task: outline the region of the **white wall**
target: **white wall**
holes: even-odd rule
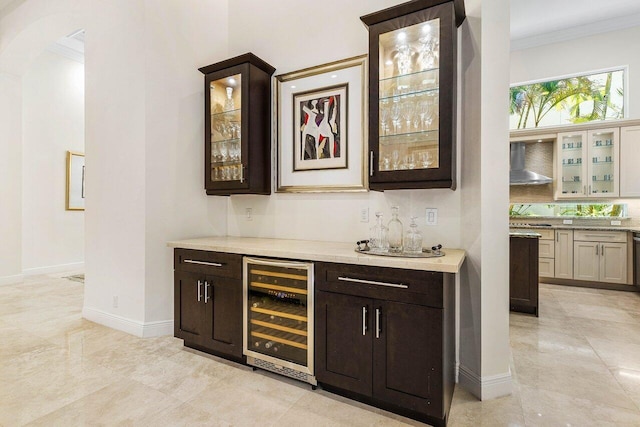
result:
[[[86,28],[85,85],[86,152],[87,178],[85,270],[86,274],[84,316],[104,324],[139,335],[172,333],[173,308],[171,251],[165,244],[171,239],[226,233],[227,199],[205,197],[203,185],[203,77],[196,69],[227,56],[226,1],[205,2],[193,0],[180,2],[113,0],[64,1],[26,0],[0,18],[0,71],[7,73],[7,87],[16,93],[10,101],[0,100],[1,111],[21,122],[19,82],[26,69],[48,44],[79,28]],[[11,210],[17,202],[21,207],[20,181],[22,168],[13,166],[7,170],[7,181],[0,182],[0,198],[9,208],[0,210],[7,219],[8,240],[3,237],[1,273],[4,281],[21,273],[21,209]],[[19,166],[22,146],[20,130],[2,123],[0,127],[0,149],[7,159],[17,156]],[[113,296],[118,296],[118,308],[113,306]]]
[[[426,242],[452,247],[460,247],[460,192],[443,189],[423,191],[402,190],[362,193],[287,194],[275,193],[270,196],[231,196],[228,219],[229,235],[271,237],[333,241],[356,241],[368,236],[370,228],[375,221],[375,211],[382,211],[387,222],[390,218],[390,207],[399,205],[401,219],[407,227],[411,216],[417,216]],[[230,2],[229,17],[229,56],[251,51],[277,68],[275,75],[368,53],[368,30],[359,17],[403,2],[396,0],[381,0],[362,2],[326,1],[321,8],[313,3],[287,0],[256,2],[251,0],[237,0]],[[425,212],[426,207],[438,208],[439,222],[438,227],[426,227]],[[369,208],[370,223],[360,223],[360,208]],[[245,208],[252,208],[252,221],[246,221]]]
[[[44,51],[32,64],[22,79],[23,107],[22,122],[23,126],[22,147],[23,194],[22,217],[22,269],[25,274],[31,274],[82,268],[84,261],[84,211],[65,211],[66,173],[66,150],[84,152],[84,65],[50,52]]]
[[[461,129],[463,141],[461,203],[462,220],[459,225],[462,232],[462,246],[469,254],[460,277],[460,383],[481,399],[488,399],[511,393],[512,386],[509,365],[509,316],[508,215],[508,151],[503,149],[508,142],[508,120],[507,111],[509,43],[509,0],[496,1],[466,0],[467,19],[462,27],[462,119]],[[498,97],[501,92],[505,98]]]
[[[628,118],[640,118],[640,112],[637,106],[640,102],[640,47],[640,26],[622,30],[599,34],[592,36],[511,52],[510,81],[516,83],[566,75],[573,75],[593,70],[605,69],[613,67],[628,66],[628,78],[629,84],[627,89],[629,103]]]
[[[61,36],[83,26],[86,30],[86,132],[87,176],[85,316],[105,324],[139,334],[164,331],[171,327],[172,301],[171,252],[164,245],[167,240],[202,235],[222,234],[351,241],[367,236],[371,224],[358,221],[360,207],[384,211],[388,217],[390,205],[400,204],[404,220],[416,212],[424,219],[424,207],[439,208],[439,227],[424,228],[426,241],[469,250],[469,258],[461,279],[463,290],[462,328],[471,327],[461,342],[461,359],[478,385],[477,395],[487,398],[498,393],[484,390],[486,377],[509,379],[508,367],[507,300],[506,247],[507,157],[500,156],[509,134],[494,116],[503,117],[506,106],[492,102],[496,92],[508,86],[498,67],[504,63],[508,5],[505,0],[485,9],[479,0],[470,0],[469,19],[461,50],[466,53],[460,71],[464,82],[460,147],[462,171],[458,191],[444,190],[391,191],[355,194],[274,194],[269,197],[259,196],[205,197],[203,187],[202,77],[194,68],[250,51],[277,67],[278,74],[367,52],[367,31],[358,16],[402,2],[397,0],[350,2],[330,0],[319,9],[315,4],[290,0],[257,2],[249,0],[217,1],[88,0],[83,2],[66,1],[26,0],[8,16],[0,18],[0,68],[6,60],[6,52],[37,49],[32,29],[39,28],[49,17]],[[312,32],[313,49],[309,50],[310,21],[331,23]],[[244,221],[244,207],[253,207],[254,220]],[[119,296],[119,308],[111,306],[115,295]],[[6,143],[2,133],[0,143],[5,151]],[[335,212],[342,214],[336,227]],[[498,213],[504,201],[504,218]]]
[[[0,241],[0,284],[17,282],[22,279],[22,166],[22,146],[20,142],[22,137],[21,115],[22,101],[22,88],[20,76],[4,71],[4,68],[0,68]]]
[[[367,236],[371,223],[360,223],[359,214],[361,207],[369,207],[372,219],[374,211],[381,210],[389,220],[390,205],[400,205],[402,220],[407,224],[410,216],[417,215],[427,242],[467,249],[469,256],[462,274],[460,362],[472,380],[466,385],[479,397],[488,398],[510,393],[508,326],[508,264],[503,260],[508,259],[508,157],[503,148],[508,140],[507,104],[508,80],[508,2],[504,0],[492,5],[475,0],[467,2],[468,20],[461,31],[463,56],[459,71],[462,75],[462,132],[458,142],[462,169],[458,190],[408,190],[347,194],[273,194],[269,196],[231,196],[228,218],[230,235],[342,241],[355,241]],[[402,2],[398,1],[351,2],[328,1],[323,8],[294,0],[257,2],[237,0],[229,4],[229,55],[251,51],[276,67],[279,74],[357,55],[367,52],[368,32],[358,17]],[[425,226],[424,211],[426,207],[438,207],[439,223],[436,228]],[[310,19],[315,23],[331,22],[331,29],[309,32]],[[495,93],[504,92],[505,103],[495,103]],[[252,221],[245,220],[245,210],[252,207]]]

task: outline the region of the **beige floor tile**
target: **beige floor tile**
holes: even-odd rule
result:
[[[537,354],[533,355],[517,354],[515,358],[515,368],[520,385],[561,393],[578,398],[587,399],[607,405],[630,409],[636,409],[636,405],[625,392],[607,368],[600,362],[596,360],[589,362],[583,358],[557,357],[552,354]]]
[[[292,404],[267,394],[253,392],[241,386],[232,386],[222,380],[214,387],[205,389],[195,397],[187,402],[191,405],[209,413],[219,422],[228,422],[234,425],[250,426],[255,425],[271,425],[291,408]]]
[[[603,405],[588,399],[581,399],[561,393],[522,386],[522,403],[527,427],[572,426],[588,426],[607,427],[636,426],[640,425],[640,413],[636,410],[629,410],[614,406]]]
[[[415,426],[424,424],[320,390],[312,391],[309,385],[260,370],[253,372],[250,368],[184,347],[182,341],[171,337],[142,339],[81,319],[83,285],[54,275],[31,276],[21,284],[0,286],[0,388],[0,427],[20,425],[72,426],[79,425],[204,426]],[[640,425],[640,332],[640,294],[540,284],[540,317],[514,313],[509,316],[514,392],[510,397],[481,402],[461,388],[456,387],[448,427],[473,426]]]
[[[39,418],[30,424],[30,426],[90,426],[137,425],[145,419],[149,419],[162,411],[180,406],[181,402],[151,388],[127,379],[121,379],[116,382],[100,389],[57,410]]]
[[[146,417],[136,424],[142,427],[157,427],[161,426],[182,427],[230,427],[234,425],[223,420],[218,419],[208,412],[185,403],[177,407],[168,409],[161,411],[157,414],[150,417]]]
[[[525,420],[519,395],[515,394],[497,399],[484,402],[479,401],[467,392],[457,388],[456,391],[455,405],[453,405],[449,416],[448,427],[490,427],[507,426],[512,427],[521,426],[525,427]],[[463,400],[459,396],[460,394],[467,395]]]
[[[640,371],[618,368],[614,368],[610,370],[618,382],[626,392],[629,397],[634,401],[640,409]]]
[[[626,342],[619,340],[614,341],[605,339],[592,338],[588,338],[589,342],[603,361],[605,365],[611,368],[620,368],[640,371],[640,344]]]

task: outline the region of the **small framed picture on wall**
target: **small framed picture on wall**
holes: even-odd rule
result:
[[[83,153],[67,151],[67,161],[66,192],[66,210],[80,210],[84,211],[85,207],[85,157]]]

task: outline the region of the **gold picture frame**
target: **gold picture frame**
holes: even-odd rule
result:
[[[367,54],[350,58],[276,76],[276,92],[274,109],[277,113],[276,123],[277,135],[276,162],[277,167],[276,182],[276,192],[357,192],[368,191],[367,164]],[[322,132],[323,127],[328,129],[324,133],[334,132],[328,139]],[[307,124],[313,119],[313,131],[309,132]],[[334,144],[329,148],[325,145],[327,140]],[[299,167],[306,162],[310,167]],[[336,118],[334,111],[341,111]],[[314,149],[304,149],[311,145]],[[341,162],[336,161],[341,156]]]
[[[67,151],[66,172],[66,210],[75,211],[85,211],[85,158],[84,153],[71,151]]]

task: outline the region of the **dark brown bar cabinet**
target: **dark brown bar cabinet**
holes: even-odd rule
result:
[[[534,314],[538,317],[539,281],[539,234],[535,233],[511,233],[510,238],[510,310]]]
[[[270,114],[271,94],[271,76],[276,69],[250,52],[243,55],[198,69],[205,75],[205,187],[207,195],[256,194],[271,194],[271,118]]]
[[[329,263],[316,263],[315,321],[316,341],[316,378],[324,389],[434,425],[442,426],[446,424],[454,388],[455,345],[454,340],[454,292],[453,275],[435,272]]]
[[[465,18],[464,0],[415,0],[361,17],[369,30],[369,181],[371,190],[438,188],[456,188],[456,128],[457,28]]]
[[[229,359],[241,362],[245,361],[242,349],[242,255],[184,249],[174,249],[174,336],[184,340],[184,345]]]

